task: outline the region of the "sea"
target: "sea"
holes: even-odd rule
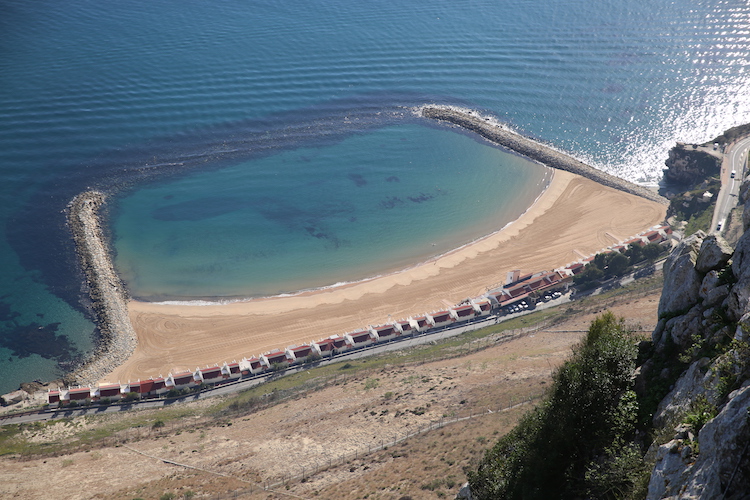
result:
[[[469,107],[610,173],[646,185],[658,185],[668,150],[677,142],[706,142],[730,127],[750,121],[750,6],[745,0],[601,0],[499,0],[433,1],[251,0],[127,2],[3,0],[0,4],[0,387],[0,394],[16,389],[21,382],[55,380],[91,352],[97,338],[65,218],[65,207],[78,192],[95,188],[107,193],[106,227],[117,269],[133,297],[144,300],[201,303],[286,294],[337,285],[413,266],[502,228],[526,210],[549,182],[549,170],[456,129],[421,119],[413,109],[431,103]]]

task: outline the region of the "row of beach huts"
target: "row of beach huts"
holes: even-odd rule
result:
[[[396,339],[452,326],[457,323],[462,324],[474,319],[488,316],[494,312],[501,314],[515,304],[526,301],[532,301],[546,294],[567,289],[576,274],[580,273],[593,258],[592,256],[556,270],[523,275],[517,270],[509,272],[504,287],[491,291],[478,298],[468,299],[452,307],[422,315],[356,330],[342,335],[335,335],[308,344],[288,346],[285,350],[277,349],[258,356],[245,357],[238,361],[189,370],[133,382],[48,390],[48,402],[52,405],[63,405],[72,402],[96,401],[156,397],[202,386],[220,384],[279,370]],[[670,226],[659,226],[604,251],[623,251],[633,244],[644,246],[650,243],[665,244],[671,237],[672,232]]]

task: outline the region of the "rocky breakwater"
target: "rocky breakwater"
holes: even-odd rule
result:
[[[428,105],[421,108],[421,115],[426,118],[448,122],[474,132],[491,142],[497,144],[550,167],[570,172],[590,179],[604,185],[666,205],[668,201],[658,194],[644,187],[603,172],[550,147],[514,132],[472,110],[462,109],[453,107]]]
[[[136,347],[137,337],[128,315],[128,294],[114,270],[100,223],[99,211],[106,198],[102,193],[90,191],[79,195],[68,205],[68,222],[71,229],[82,268],[85,275],[100,334],[96,350],[85,364],[67,376],[68,381],[74,381],[81,384],[93,384],[130,356]]]

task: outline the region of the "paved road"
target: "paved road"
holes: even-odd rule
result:
[[[733,144],[725,153],[722,165],[721,180],[722,186],[718,195],[710,230],[711,233],[720,233],[726,226],[726,221],[731,211],[738,203],[739,188],[743,181],[746,171],[747,157],[750,146],[750,137],[746,137]],[[730,173],[736,172],[734,178]]]

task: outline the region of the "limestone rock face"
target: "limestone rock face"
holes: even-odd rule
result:
[[[729,401],[718,415],[704,425],[698,436],[699,452],[694,463],[690,465],[680,455],[674,456],[674,441],[659,448],[657,463],[649,485],[648,499],[659,499],[679,494],[679,499],[706,499],[711,498],[742,499],[750,489],[750,474],[747,466],[750,459],[746,456],[750,434],[750,423],[748,423],[748,408],[750,404],[750,384],[746,383],[742,388],[730,394]]]
[[[660,427],[667,424],[685,410],[696,397],[703,394],[711,404],[716,404],[717,396],[712,384],[715,375],[708,368],[710,360],[706,358],[702,358],[691,365],[677,381],[674,388],[659,404],[653,418],[654,425]]]
[[[701,306],[697,305],[691,308],[687,313],[673,318],[666,322],[665,331],[670,334],[672,339],[675,344],[684,348],[688,347],[692,344],[694,335],[700,335],[702,330],[703,310]]]
[[[657,448],[656,464],[651,477],[648,488],[647,500],[654,500],[668,498],[679,493],[679,489],[687,480],[691,471],[690,458],[684,458],[680,448],[683,444],[683,440],[673,440]],[[678,498],[685,498],[682,495]]]
[[[709,235],[703,239],[695,265],[696,270],[700,273],[704,274],[712,270],[718,270],[723,268],[728,262],[734,252],[730,245],[725,240],[719,236],[713,235]]]
[[[671,253],[664,266],[664,286],[659,305],[659,316],[674,314],[688,310],[698,302],[699,294],[702,278],[695,266],[701,246],[706,234],[699,230],[698,232],[681,241]]]
[[[737,281],[727,299],[727,309],[728,313],[732,319],[737,320],[749,312],[748,305],[750,302],[750,232],[746,232],[737,243],[732,264],[732,271]]]

